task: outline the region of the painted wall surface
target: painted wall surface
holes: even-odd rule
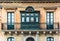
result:
[[[18,2],[16,5],[15,3],[11,3],[11,4],[7,3],[7,6],[6,3],[2,3],[1,5],[3,5],[3,8],[1,9],[1,13],[2,14],[1,17],[2,19],[1,19],[2,21],[1,21],[2,23],[7,23],[7,12],[11,11],[10,12],[14,12],[15,15],[15,23],[21,23],[21,14],[20,14],[20,11],[25,11],[26,7],[31,6],[34,7],[35,10],[40,11],[40,23],[46,23],[46,11],[49,11],[49,10],[45,10],[44,7],[46,7],[46,8],[51,7],[52,8],[52,7],[56,7],[57,9],[56,10],[50,10],[50,11],[53,11],[54,12],[54,22],[57,23],[59,22],[60,23],[60,18],[58,18],[60,14],[60,7],[55,6],[58,5],[59,6],[59,3],[56,3],[54,4],[54,3],[51,3],[50,4],[49,3],[47,4],[46,2],[45,4],[41,3],[40,4],[39,3],[38,4],[37,3],[32,3],[31,5],[30,3],[26,3],[24,4],[24,3],[19,4]],[[16,10],[6,10],[5,8],[16,8],[17,7],[17,9]],[[42,27],[42,28],[46,28],[46,27]],[[46,25],[43,25],[46,26]],[[26,4],[28,4],[26,5]],[[55,5],[55,4],[57,4]],[[8,6],[10,6],[8,7]],[[6,20],[4,21],[4,20]],[[41,25],[41,26],[43,26]],[[17,27],[19,29],[19,28]],[[15,5],[14,5],[15,4]],[[18,25],[19,26],[19,25]],[[5,29],[6,29],[6,28]]]
[[[16,8],[17,7],[17,9],[16,10],[9,10],[9,11],[13,11],[15,15],[15,23],[21,23],[21,14],[20,14],[20,11],[24,11],[26,9],[26,7],[31,6],[34,7],[34,9],[40,11],[40,17],[41,19],[40,20],[41,23],[44,23],[45,22],[46,23],[46,12],[47,10],[44,9],[45,6],[47,8],[47,7],[56,7],[57,9],[56,10],[53,10],[54,11],[54,22],[59,22],[60,23],[60,7],[59,6],[60,6],[60,3],[0,3],[3,7],[2,9],[0,9],[0,15],[2,16],[0,17],[0,31],[1,33],[0,33],[0,41],[7,41],[7,39],[8,37],[15,37],[15,41],[23,41],[23,37],[26,37],[22,35],[17,36],[17,35],[10,36],[10,35],[4,35],[4,34],[1,28],[2,28],[1,23],[7,23],[7,12],[8,12],[8,10],[6,10],[5,8]],[[60,34],[59,35],[57,34],[57,35],[38,35],[38,36],[34,36],[36,38],[37,37],[38,38],[38,41],[46,41],[46,38],[48,37],[51,36],[51,37],[54,37],[54,39],[55,41],[60,41]],[[17,25],[17,27],[19,29],[20,25]],[[4,29],[7,29],[5,25]],[[41,25],[41,26],[45,26],[45,25]],[[42,27],[42,28],[46,28],[46,27]],[[15,28],[16,29],[16,27]],[[52,10],[51,11],[52,11]],[[39,37],[39,38],[38,37]]]

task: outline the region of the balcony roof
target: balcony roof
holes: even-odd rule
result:
[[[19,3],[17,2],[26,3],[60,3],[60,0],[0,0],[0,3],[7,2],[5,3],[16,2]]]

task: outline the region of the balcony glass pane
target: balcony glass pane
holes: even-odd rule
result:
[[[22,22],[25,22],[25,18],[23,16],[22,18]]]
[[[35,14],[35,16],[38,16],[38,14]]]
[[[22,14],[22,16],[25,16],[25,14]]]
[[[34,17],[31,17],[31,22],[34,22]]]
[[[32,16],[34,16],[33,12],[31,15]]]
[[[26,17],[26,22],[29,22],[29,17]]]
[[[36,17],[36,22],[38,22],[38,17]]]
[[[29,16],[29,14],[26,14],[26,16]]]

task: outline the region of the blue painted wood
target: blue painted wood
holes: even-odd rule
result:
[[[9,30],[13,30],[14,29],[14,25],[7,25],[7,29]]]
[[[31,29],[29,30],[34,29],[32,30],[41,29],[38,27],[40,27],[39,23],[21,23],[21,29]]]

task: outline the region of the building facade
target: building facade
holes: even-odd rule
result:
[[[0,41],[60,41],[60,0],[0,0]]]

